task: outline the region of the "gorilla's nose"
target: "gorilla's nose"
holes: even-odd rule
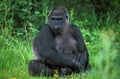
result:
[[[58,22],[54,22],[53,24],[57,26],[57,25],[61,24]]]

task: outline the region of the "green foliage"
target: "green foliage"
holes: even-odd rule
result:
[[[100,72],[103,72],[101,73],[107,75],[102,77],[104,78],[102,79],[119,79],[120,71],[119,73],[118,68],[120,64],[118,62],[119,58],[118,51],[116,47],[117,46],[115,42],[114,43],[115,39],[115,35],[114,32],[110,30],[111,31],[107,30],[109,31],[102,31],[102,33],[100,33],[101,37],[102,37],[100,43],[102,46],[100,51],[99,51],[94,59],[95,60],[95,64],[97,68]]]
[[[48,7],[45,6],[49,4],[48,3],[46,0],[46,2],[42,1],[38,2],[40,1],[21,0],[4,0],[0,1],[0,27],[5,28],[3,27],[7,28],[6,27],[9,29],[9,33],[13,33],[11,34],[16,35],[16,31],[18,36],[22,36],[23,38],[24,34],[26,34],[27,31],[36,31],[30,28],[36,27],[37,29],[41,27],[42,24],[43,26],[46,17],[47,17],[49,9],[48,11]]]

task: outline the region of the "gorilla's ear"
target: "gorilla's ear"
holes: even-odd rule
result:
[[[68,20],[68,15],[66,15],[66,19]]]

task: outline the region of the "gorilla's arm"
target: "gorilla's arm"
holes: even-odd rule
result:
[[[77,49],[80,54],[79,56],[79,60],[78,60],[80,64],[80,67],[86,67],[88,64],[89,60],[89,56],[88,51],[84,42],[84,40],[81,32],[77,26],[73,25],[74,30],[73,35],[77,42]]]
[[[54,36],[50,29],[48,28],[50,27],[45,26],[47,27],[43,27],[43,29],[41,29],[40,33],[38,35],[34,40],[33,45],[33,50],[35,50],[37,51],[33,53],[36,53],[43,58],[45,59],[43,60],[45,60],[47,64],[49,64],[59,67],[69,67],[76,70],[79,70],[79,63],[77,61],[65,56],[61,53],[56,52],[55,50],[55,46],[53,45],[55,45],[55,41]]]

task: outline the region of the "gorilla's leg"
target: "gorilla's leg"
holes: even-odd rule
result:
[[[39,76],[41,74],[51,76],[54,74],[54,70],[50,68],[49,68],[44,64],[37,60],[33,60],[29,62],[28,67],[28,71],[30,75],[35,76]]]
[[[65,67],[66,68],[61,68],[60,71],[60,76],[62,76],[71,75],[73,71],[69,68]]]

